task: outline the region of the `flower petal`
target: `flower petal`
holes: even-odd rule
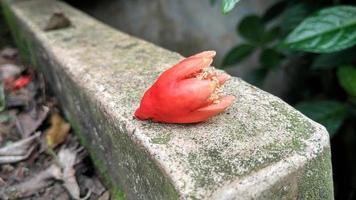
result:
[[[228,106],[230,106],[234,100],[236,98],[232,96],[225,96],[227,97],[223,97],[220,101],[220,103],[210,105],[197,110],[192,112],[187,115],[186,116],[168,120],[168,121],[165,122],[172,123],[195,123],[207,120],[207,119],[220,113],[226,110]]]
[[[191,78],[180,81],[169,90],[164,93],[160,98],[160,102],[164,102],[165,105],[168,105],[164,108],[162,107],[161,109],[172,113],[179,114],[188,113],[192,111],[207,105],[209,102],[207,101],[210,95],[213,93],[217,86],[217,83],[210,80],[199,80],[195,78]]]
[[[220,85],[224,84],[225,82],[231,78],[231,76],[229,74],[225,73],[221,73],[216,76],[216,77],[218,80]]]
[[[180,80],[188,77],[193,74],[198,72],[204,68],[209,67],[213,61],[213,56],[216,54],[209,51],[208,51],[186,58],[166,71],[158,78],[165,81],[167,80],[169,81],[173,79],[178,80]]]

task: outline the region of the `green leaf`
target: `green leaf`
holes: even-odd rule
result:
[[[356,7],[350,6],[334,6],[334,7],[323,9],[318,12],[314,15],[306,19],[291,33],[287,37],[284,41],[281,46],[293,49],[309,52],[324,53],[328,53],[343,50],[356,44]]]
[[[282,59],[282,55],[273,49],[267,48],[268,49],[263,49],[260,55],[259,60],[261,64],[265,67],[269,68],[270,69],[278,67]]]
[[[254,15],[249,15],[242,19],[238,27],[238,31],[242,37],[251,42],[251,43],[258,44],[263,40],[264,34],[264,25],[262,22],[261,17]]]
[[[316,57],[311,67],[312,69],[317,70],[325,70],[330,69],[343,65],[347,65],[353,63],[356,59],[355,55],[356,49],[356,48],[351,48],[342,51],[331,53],[325,54],[321,54]]]
[[[236,46],[230,50],[224,58],[222,66],[225,67],[227,66],[236,64],[242,61],[250,55],[254,51],[255,47],[251,45],[247,44],[243,44]]]
[[[281,25],[280,23],[282,35],[285,35],[289,33],[299,25],[309,13],[311,11],[310,10],[305,4],[299,3],[297,4],[292,4],[292,6],[287,7],[282,14]]]
[[[226,14],[232,10],[239,1],[240,0],[222,0],[222,13],[225,14]]]
[[[334,101],[316,101],[312,102],[303,102],[296,105],[296,108],[307,116],[316,121],[324,125],[328,131],[330,135],[330,137],[334,136],[342,124],[345,119],[347,115],[347,110],[345,105],[340,102]]]
[[[279,37],[280,35],[280,28],[278,27],[274,27],[272,28],[268,31],[264,33],[262,37],[261,44],[266,44],[273,41]]]
[[[337,73],[338,79],[340,84],[343,88],[350,96],[355,97],[356,97],[356,68],[352,66],[341,66],[343,67],[339,67]]]
[[[4,110],[5,108],[5,98],[4,87],[3,82],[0,82],[0,112]]]

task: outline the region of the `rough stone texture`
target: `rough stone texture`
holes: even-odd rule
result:
[[[91,154],[94,162],[111,188],[116,199],[290,199],[333,199],[329,138],[325,128],[307,118],[279,99],[246,83],[238,78],[234,78],[226,84],[226,92],[238,97],[233,106],[226,112],[204,123],[192,125],[178,125],[144,122],[133,119],[133,112],[138,105],[142,94],[161,72],[182,58],[180,55],[168,51],[149,43],[119,32],[60,2],[48,0],[22,0],[18,1],[4,1],[3,6],[5,15],[23,55],[42,71],[58,96],[72,125]],[[73,27],[47,32],[42,30],[51,14],[56,11],[62,11],[73,23]]]
[[[257,15],[262,16],[266,9],[267,9],[277,1],[275,0],[256,0],[240,1],[238,5],[229,14],[225,15],[221,13],[221,2],[217,1],[213,6],[209,0],[130,0],[107,0],[89,4],[85,1],[79,8],[105,23],[131,35],[138,37],[159,45],[172,51],[175,51],[187,56],[199,51],[214,49],[217,53],[214,59],[214,63],[218,66],[221,66],[223,58],[232,48],[238,44],[247,43],[236,32],[236,26],[245,16],[252,15]],[[290,80],[291,72],[287,72],[280,67],[268,73],[262,86],[264,90],[269,91],[278,96],[286,96],[290,87]],[[258,52],[255,53],[233,67],[226,68],[230,74],[248,78],[254,70],[260,67]],[[79,0],[66,0],[74,4],[78,4]]]
[[[128,1],[116,0],[107,0],[89,4],[84,2],[78,7],[98,19],[126,33],[139,37],[173,51],[177,51],[187,56],[203,49],[215,49],[218,53],[215,59],[215,63],[221,63],[223,56],[238,43],[245,42],[236,32],[236,25],[245,16],[253,14],[258,15],[262,15],[269,6],[276,2],[276,0],[251,0],[239,2],[238,6],[227,15],[221,14],[221,3],[217,1],[214,5],[208,0],[149,0],[151,1],[143,0]],[[76,5],[81,3],[75,0],[65,0]],[[249,65],[258,65],[254,62]],[[238,68],[245,67],[241,64]]]

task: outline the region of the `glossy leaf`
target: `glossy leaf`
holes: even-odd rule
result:
[[[4,89],[4,85],[1,81],[0,83],[0,112],[4,110],[5,108],[5,96]]]
[[[311,11],[310,10],[305,4],[299,3],[300,4],[295,4],[292,6],[286,8],[282,14],[281,25],[281,32],[285,35],[289,33],[299,25],[309,13]]]
[[[237,28],[240,35],[252,43],[259,43],[263,40],[264,34],[264,27],[261,17],[255,15],[251,15],[242,19],[242,20]]]
[[[356,67],[352,66],[341,66],[343,67],[339,67],[337,73],[338,79],[340,84],[343,88],[350,96],[355,97],[356,97]]]
[[[223,61],[223,62],[222,66],[225,67],[227,66],[236,64],[242,61],[246,58],[253,53],[254,49],[255,49],[254,46],[247,44],[241,44],[231,49],[226,55]]]
[[[232,10],[239,1],[240,0],[222,0],[222,13],[226,14]]]
[[[278,27],[274,27],[272,28],[268,31],[264,32],[264,33],[261,40],[261,44],[266,44],[273,41],[279,37],[280,35],[280,28]]]
[[[300,50],[309,52],[324,53],[334,52],[342,50],[352,46],[356,44],[356,7],[350,6],[337,6],[329,8],[323,9],[312,16],[306,19],[291,33],[287,37],[282,44],[282,46],[292,49]]]
[[[334,136],[342,124],[346,117],[347,113],[346,106],[340,102],[334,101],[316,101],[314,102],[303,102],[297,105],[296,108],[307,116],[316,121],[320,123],[326,127],[330,135],[330,137]]]

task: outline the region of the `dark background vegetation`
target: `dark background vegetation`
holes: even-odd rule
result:
[[[283,99],[311,118],[325,126],[330,133],[335,195],[335,199],[356,199],[356,86],[356,12],[355,1],[298,1],[282,0],[274,4],[262,15],[249,15],[237,23],[237,33],[245,39],[244,43],[236,44],[225,57],[222,68],[241,62],[255,51],[259,50],[259,62],[260,66],[249,75],[246,80],[258,86],[263,86],[267,74],[282,68],[286,73],[289,84],[287,95]]]

